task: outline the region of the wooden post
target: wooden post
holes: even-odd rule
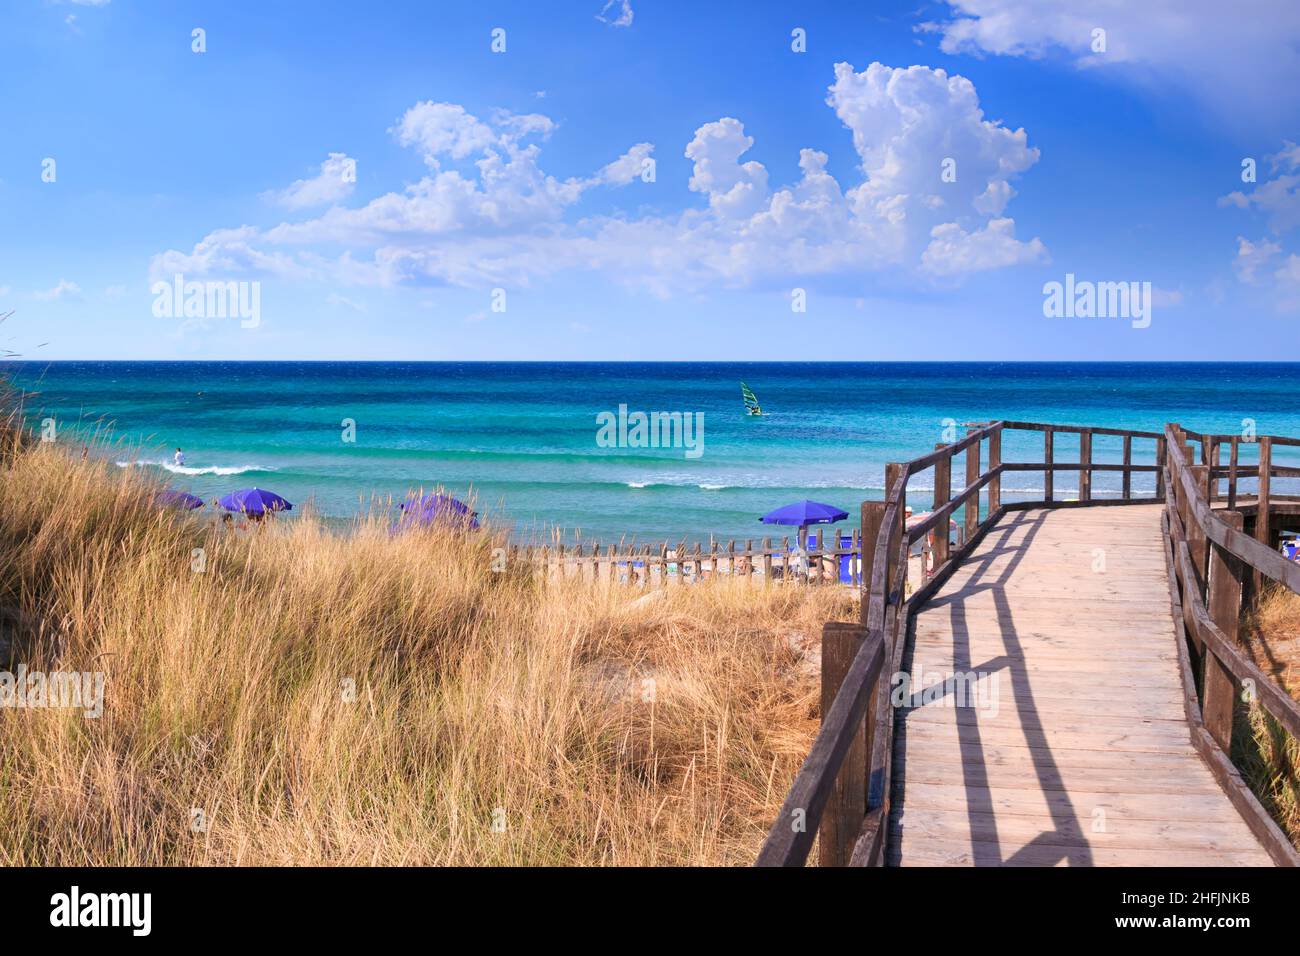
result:
[[[937,510],[951,500],[951,456],[946,456],[937,461],[934,467],[934,510]],[[947,519],[934,528],[935,556],[934,563],[936,568],[940,567],[948,560],[949,550],[949,524]],[[936,444],[936,451],[945,448],[944,443]]]
[[[711,537],[710,570],[710,578],[716,581],[718,577],[718,544],[716,540]]]
[[[1259,455],[1258,504],[1255,527],[1255,539],[1271,548],[1270,509],[1271,477],[1271,437],[1263,436],[1258,439],[1259,447]]]
[[[728,568],[729,576],[734,579],[737,572],[735,554],[735,543],[734,539],[729,539],[728,546]]]
[[[1230,641],[1237,642],[1242,590],[1243,565],[1235,556],[1216,545],[1211,545],[1209,563],[1209,597],[1207,603],[1209,616]],[[1203,715],[1206,728],[1225,753],[1231,750],[1232,726],[1236,687],[1232,674],[1212,651],[1203,655]],[[1240,531],[1243,525],[1242,514],[1230,511],[1218,513],[1230,527]]]
[[[852,740],[823,812],[819,829],[819,865],[824,866],[844,866],[848,864],[866,812],[867,761],[869,752],[867,724],[874,713],[874,706],[867,706],[867,717]],[[866,629],[860,625],[833,621],[823,626],[821,665],[821,712],[824,719],[856,654],[866,638]]]
[[[1092,431],[1085,430],[1080,432],[1080,461],[1079,484],[1079,502],[1087,502],[1091,500],[1092,454]]]
[[[747,539],[746,543],[744,559],[746,562],[746,579],[751,580],[754,573],[753,546],[752,539]]]
[[[607,556],[608,565],[607,576],[612,583],[617,580],[617,570],[616,549],[614,545],[608,545]],[[628,567],[629,578],[630,578],[631,564],[629,560]]]
[[[703,564],[702,557],[701,544],[697,541],[694,553],[693,570],[695,583],[699,583],[702,579]]]
[[[1131,477],[1132,457],[1132,435],[1125,435],[1123,438],[1123,460],[1124,470],[1122,480],[1122,496],[1125,501],[1131,499]]]
[[[897,518],[897,524],[891,537],[888,552],[888,561],[893,562],[898,531],[904,527],[906,522],[906,487],[904,486],[903,493],[900,497],[900,513]],[[898,480],[905,480],[905,465],[901,463],[887,463],[885,471],[886,499],[888,499],[889,491]],[[886,595],[889,591],[891,583],[890,579],[891,575],[887,574],[885,580]],[[874,548],[874,542],[869,546]],[[892,565],[888,570],[893,571]]]
[[[1049,502],[1053,501],[1054,483],[1054,472],[1052,468],[1054,461],[1054,434],[1050,427],[1044,431],[1044,462],[1045,466],[1044,477],[1044,501]]]
[[[991,472],[1001,464],[1001,444],[1002,430],[999,425],[988,437],[988,467]],[[995,476],[990,481],[988,487],[988,512],[990,516],[1000,508],[1001,476]]]
[[[885,501],[864,501],[861,506],[862,569],[860,580],[860,622],[865,625],[868,619],[869,597],[876,546],[882,527],[886,505]]]
[[[763,560],[764,582],[765,586],[771,582],[772,578],[772,569],[771,540],[768,536],[762,540],[763,554]]]
[[[660,552],[659,575],[659,584],[666,587],[668,582],[668,562],[667,558],[668,550],[666,541],[661,547]]]
[[[981,442],[977,441],[968,447],[965,453],[966,463],[965,485],[967,489],[979,481],[980,474]],[[976,533],[979,523],[979,516],[980,494],[976,493],[973,497],[968,498],[964,507],[965,515],[964,528],[966,541],[970,540]]]
[[[828,583],[826,577],[826,570],[829,565],[835,565],[835,551],[838,546],[838,532],[832,526],[828,525],[821,529],[819,537],[819,555],[815,580],[820,584]]]
[[[908,561],[904,560],[901,567],[896,567],[899,551],[902,545],[906,521],[905,510],[898,515],[890,534],[887,552],[887,573],[885,577],[886,589],[886,599],[891,594],[896,583],[893,578],[897,577],[905,594],[908,569]],[[895,464],[888,467],[895,469],[896,474],[901,475],[905,472],[903,464]]]
[[[1237,475],[1239,456],[1238,438],[1233,437],[1230,445],[1227,507],[1228,511],[1235,510],[1237,493]]]
[[[1164,484],[1164,468],[1167,464],[1166,457],[1166,439],[1162,436],[1156,439],[1156,497],[1162,499],[1165,497],[1166,491]]]
[[[861,578],[860,567],[860,562],[862,550],[860,529],[853,529],[850,547],[849,575],[851,586],[858,586]]]
[[[1209,500],[1212,502],[1218,499],[1219,479],[1213,475],[1213,469],[1220,466],[1220,441],[1209,437],[1203,445],[1205,455],[1207,459],[1206,463],[1211,469],[1209,489]]]
[[[1194,515],[1192,506],[1189,501],[1186,511],[1185,528],[1189,549],[1203,595],[1207,571],[1207,536]],[[1202,502],[1208,502],[1208,465],[1189,465],[1188,467],[1199,497]]]

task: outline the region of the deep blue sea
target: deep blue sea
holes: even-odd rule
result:
[[[110,442],[96,451],[127,467],[143,468],[207,499],[246,486],[268,488],[333,518],[347,518],[372,501],[442,487],[512,527],[520,540],[544,538],[557,530],[569,540],[653,542],[762,537],[758,516],[785,503],[812,497],[853,512],[863,499],[881,497],[885,463],[920,456],[967,423],[995,418],[1159,430],[1169,420],[1198,431],[1240,432],[1250,418],[1259,433],[1300,435],[1300,364],[966,363],[685,363],[25,362],[8,367],[28,394],[25,413],[33,424],[55,418],[58,440],[76,442],[98,428]],[[703,446],[697,458],[687,448],[603,447],[598,440],[598,415],[627,411],[703,413]],[[1004,478],[1005,498],[1041,497],[1041,473],[1021,473]],[[1008,461],[1041,457],[1041,436],[1007,436],[1002,457]],[[743,414],[740,381],[754,389],[768,414],[758,419]],[[1094,460],[1118,460],[1119,440],[1097,438]],[[922,474],[909,486],[921,511],[928,502],[929,477]],[[1115,493],[1119,476],[1100,474],[1093,480],[1096,494]],[[1057,475],[1057,496],[1072,496],[1073,476]],[[1077,453],[1077,443],[1061,438],[1057,447],[1062,460]],[[1137,460],[1150,461],[1150,444],[1136,444]],[[185,468],[170,463],[175,447],[184,448]],[[346,441],[344,419],[355,422],[355,441]],[[1137,476],[1135,489],[1151,488],[1152,477]]]

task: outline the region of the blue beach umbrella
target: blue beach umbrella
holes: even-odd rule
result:
[[[805,527],[810,524],[833,523],[848,518],[848,513],[833,506],[808,500],[787,505],[770,512],[759,519],[762,523]]]
[[[795,526],[799,528],[799,549],[806,547],[807,526],[811,524],[829,524],[848,518],[848,513],[833,506],[808,500],[785,505],[759,518],[762,523]]]
[[[168,490],[159,493],[156,498],[157,503],[166,507],[174,507],[192,510],[202,507],[204,503],[203,499],[187,492],[176,490]]]
[[[443,494],[431,494],[417,498],[413,497],[401,505],[402,516],[399,520],[399,526],[425,526],[438,522],[443,522],[473,530],[478,530],[477,513],[471,510],[468,505],[451,496]]]
[[[272,492],[256,488],[238,490],[219,499],[220,506],[226,510],[252,515],[260,515],[270,512],[291,510],[293,505],[282,497]]]

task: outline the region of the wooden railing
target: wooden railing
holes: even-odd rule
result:
[[[1242,696],[1255,701],[1292,736],[1300,739],[1300,705],[1252,661],[1242,648],[1238,631],[1244,592],[1258,594],[1264,581],[1276,582],[1300,592],[1300,564],[1288,560],[1271,546],[1269,478],[1300,474],[1300,470],[1270,465],[1272,445],[1300,445],[1300,441],[1269,436],[1259,438],[1260,465],[1250,470],[1237,468],[1237,438],[1232,438],[1227,510],[1213,509],[1218,449],[1224,436],[1200,435],[1168,424],[1165,480],[1170,491],[1164,517],[1176,625],[1180,632],[1179,649],[1185,689],[1184,707],[1195,745],[1244,819],[1277,863],[1300,866],[1296,850],[1242,780],[1231,759],[1236,702]],[[1259,479],[1253,535],[1244,533],[1242,513],[1232,509],[1237,500],[1236,480],[1247,471]],[[1203,464],[1196,464],[1190,446],[1191,440],[1201,443]]]
[[[894,725],[890,694],[893,674],[899,669],[911,616],[930,598],[985,535],[1008,511],[1029,508],[1148,503],[1164,500],[1165,435],[1155,432],[1003,421],[973,427],[965,437],[910,462],[887,465],[884,501],[862,503],[863,559],[861,617],[859,624],[831,623],[824,627],[822,655],[822,725],[756,860],[760,866],[804,865],[818,835],[821,865],[882,865],[887,837]],[[947,533],[934,535],[935,573],[908,593],[908,557],[913,544],[935,529],[945,529],[957,509],[964,509],[965,543],[950,553]],[[908,481],[918,473],[934,469],[932,515],[905,529]],[[1043,459],[1037,462],[1003,462],[1002,437],[1008,431],[1040,432],[1043,437]],[[1043,472],[1043,499],[1003,503],[1001,482],[1008,472]],[[1094,435],[1122,437],[1122,462],[1102,463],[1092,461]],[[1121,490],[1118,498],[1098,499],[1092,495],[1093,472],[1121,472]],[[1079,472],[1078,501],[1056,501],[1053,478],[1057,472]],[[1065,463],[1055,459],[1055,437],[1062,434],[1079,435],[1079,461]],[[1156,473],[1155,497],[1133,497],[1132,474]],[[955,498],[951,492],[952,462],[957,454],[964,455],[965,487]],[[1152,464],[1133,463],[1133,439],[1154,441]]]

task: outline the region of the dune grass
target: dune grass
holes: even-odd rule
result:
[[[10,440],[0,466],[0,667],[104,672],[105,713],[97,720],[69,710],[0,708],[0,865],[409,864],[746,864],[751,862],[817,727],[817,638],[824,620],[854,618],[851,602],[838,588],[758,588],[724,579],[654,592],[598,582],[551,578],[518,566],[494,573],[490,535],[430,530],[393,536],[380,515],[361,519],[349,535],[332,533],[310,513],[248,532],[222,529],[206,509],[192,516],[153,505],[156,485],[104,461]]]
[[[1300,742],[1284,729],[1257,703],[1240,706],[1246,719],[1235,721],[1234,758],[1248,784],[1296,846],[1300,849]],[[1244,616],[1240,632],[1254,663],[1300,701],[1300,596],[1283,587],[1275,586],[1265,591],[1252,609]]]

